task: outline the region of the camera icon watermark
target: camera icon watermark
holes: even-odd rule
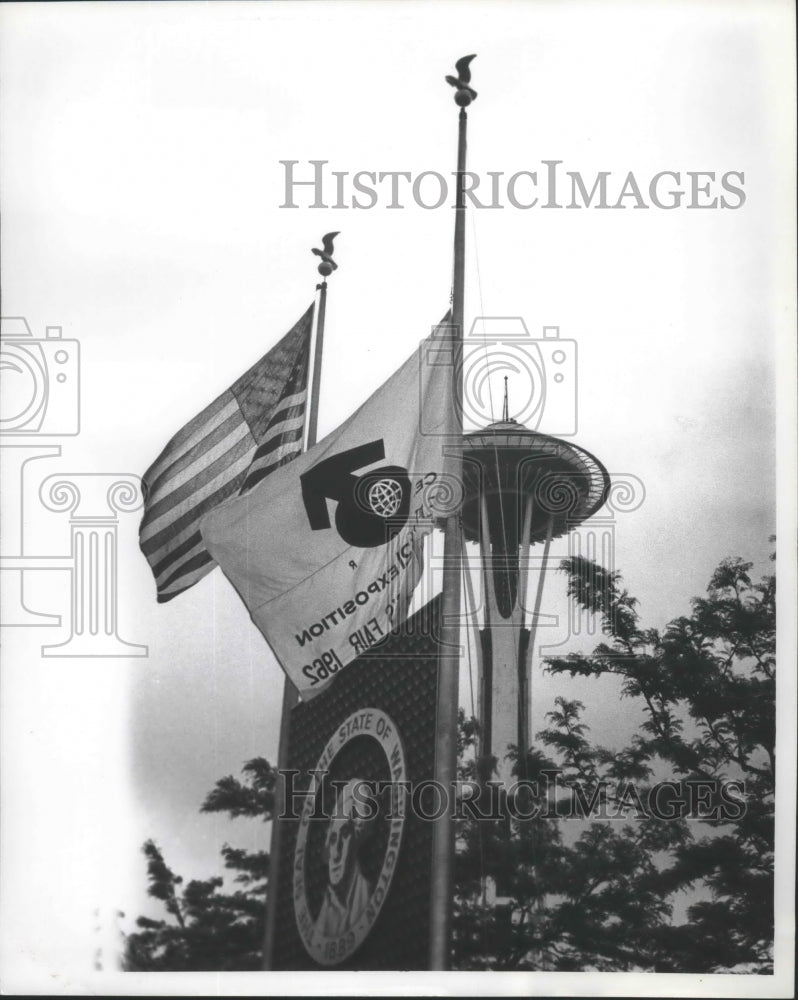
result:
[[[35,337],[23,317],[4,317],[0,322],[0,444],[3,473],[3,527],[0,560],[3,587],[1,627],[59,627],[63,616],[41,612],[29,606],[29,584],[38,584],[41,573],[68,572],[70,583],[68,635],[62,642],[41,646],[42,657],[73,657],[148,656],[148,647],[121,639],[118,633],[118,515],[135,510],[142,504],[138,477],[123,473],[71,472],[47,476],[42,483],[37,460],[61,457],[61,445],[52,439],[80,434],[80,344],[76,339],[63,337],[61,326],[47,326],[44,337]],[[45,542],[38,517],[42,511],[69,512],[69,552],[50,537]]]
[[[453,391],[453,399],[460,399],[459,417],[466,432],[483,429],[506,420],[519,425],[524,429],[555,437],[571,437],[578,431],[578,346],[576,340],[562,337],[558,326],[544,326],[540,337],[532,337],[522,317],[516,316],[480,316],[475,319],[468,334],[463,338],[460,360],[456,361],[455,340],[457,332],[452,325],[445,322],[434,329],[434,336],[423,343],[421,349],[422,394],[424,366],[445,366],[450,367],[453,387],[461,386],[461,391]],[[421,406],[421,435],[439,434],[436,428],[425,426],[423,406]]]
[[[559,326],[543,326],[541,337],[532,337],[522,317],[477,317],[463,343],[461,376],[463,381],[463,423],[481,429],[506,417],[530,430],[558,437],[576,434],[578,423],[577,345],[576,340],[561,338]],[[505,408],[502,379],[508,379],[508,396]]]
[[[45,338],[34,337],[26,320],[20,317],[11,317],[0,320],[0,376],[3,390],[0,405],[0,435],[75,436],[80,431],[80,346],[78,340],[63,338],[61,326],[46,326]]]

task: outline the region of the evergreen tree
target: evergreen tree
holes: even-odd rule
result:
[[[148,894],[163,903],[168,919],[157,920],[142,916],[135,921],[139,930],[127,936],[123,966],[129,971],[253,971],[261,968],[269,862],[269,855],[266,851],[250,852],[224,845],[221,852],[225,869],[233,874],[234,891],[225,891],[223,877],[191,881],[183,888],[183,879],[172,872],[155,843],[149,839],[142,848],[147,860]],[[233,817],[255,817],[270,821],[274,805],[275,770],[264,758],[254,758],[243,767],[244,781],[229,776],[219,779],[201,807],[201,811],[226,813]]]

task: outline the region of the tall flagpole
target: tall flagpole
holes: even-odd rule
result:
[[[280,776],[288,768],[291,712],[299,700],[297,688],[287,676],[284,680],[280,734],[278,748],[278,771],[275,788],[272,835],[269,856],[269,881],[263,963],[263,967],[267,972],[273,968],[273,951],[277,912],[277,881],[283,844],[283,822],[277,818],[282,814],[284,805],[284,784]],[[333,260],[333,240],[339,234],[335,232],[323,236],[323,250],[313,249],[313,253],[322,258],[317,270],[324,280],[315,287],[319,295],[315,308],[315,340],[312,382],[308,408],[306,450],[314,446],[317,440],[318,410],[320,390],[327,289],[327,278],[338,266]]]
[[[443,590],[441,612],[441,649],[439,660],[436,728],[435,779],[445,791],[444,801],[449,803],[433,827],[431,886],[430,965],[431,970],[445,970],[450,967],[453,900],[454,894],[454,785],[457,775],[457,757],[458,687],[460,660],[461,561],[462,557],[460,514],[456,512],[446,520],[444,542]],[[446,81],[456,88],[454,99],[460,109],[459,118],[456,187],[453,285],[452,290],[453,402],[455,409],[455,444],[452,450],[457,474],[462,477],[462,381],[461,370],[464,312],[465,236],[465,181],[467,134],[467,107],[477,95],[470,87],[470,63],[474,56],[466,56],[456,63],[457,77],[447,76]]]
[[[319,293],[319,297],[317,305],[317,317],[313,372],[307,430],[307,438],[306,449],[313,447],[317,441],[318,408],[321,378],[321,367],[326,309],[327,285],[326,279],[337,266],[331,259],[322,261],[319,265],[318,269],[323,278],[322,282],[316,286]],[[324,237],[325,243],[328,239],[331,247],[333,238],[339,233],[333,233]],[[331,252],[327,255],[331,258]]]

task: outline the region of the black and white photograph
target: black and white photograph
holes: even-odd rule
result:
[[[795,949],[797,400],[795,7],[786,0],[190,0],[0,5],[0,397],[0,796],[0,992],[21,995],[432,995],[792,997]]]

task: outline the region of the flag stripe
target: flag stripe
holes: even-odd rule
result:
[[[188,549],[180,558],[173,560],[172,564],[164,569],[157,577],[159,588],[163,589],[178,578],[182,578],[189,570],[198,555],[208,555],[200,533],[196,532],[189,541]]]
[[[234,396],[228,390],[216,401],[221,403],[220,408],[214,409],[215,403],[210,406],[191,422],[195,426],[191,434],[186,433],[190,425],[174,436],[157,460],[152,464],[143,477],[146,481],[154,486],[158,477],[173,467],[182,455],[190,451],[200,442],[228,419],[232,415],[240,414],[240,409]]]
[[[295,456],[297,446],[292,443],[286,443],[279,448],[265,465],[254,467],[248,474],[245,482],[241,490],[242,494],[250,490],[269,474]]]
[[[307,391],[303,390],[304,391],[291,393],[281,397],[269,422],[271,424],[277,420],[280,414],[284,409],[292,407],[304,407],[307,397]]]
[[[300,404],[280,410],[270,422],[258,446],[258,451],[271,441],[273,437],[283,429],[292,429],[297,418],[303,420],[305,408]]]
[[[209,572],[216,565],[209,553],[204,550],[176,573],[174,579],[170,578],[167,582],[161,585],[160,590],[161,594],[169,594],[173,588],[180,587],[172,597],[195,583]]]
[[[258,450],[252,461],[251,472],[255,472],[262,467],[271,463],[275,452],[290,446],[297,447],[301,442],[303,427],[299,426],[285,430],[264,448]],[[285,449],[282,454],[286,453]]]
[[[248,439],[250,446],[254,447],[256,443],[246,422],[242,421],[240,414],[230,416],[224,424],[217,428],[177,462],[165,473],[169,478],[170,497],[183,486],[188,483],[208,466],[227,453],[243,438]]]
[[[253,464],[269,454],[283,443],[289,441],[295,441],[301,439],[304,422],[304,414],[284,421],[270,431],[271,437],[257,448],[253,457]],[[293,432],[300,431],[298,435]]]
[[[201,543],[201,535],[199,530],[195,530],[180,544],[175,548],[170,549],[163,559],[158,562],[153,564],[153,572],[159,582],[168,572],[170,573],[176,562],[184,559],[196,549],[197,545]]]
[[[192,579],[187,583],[179,588],[181,589],[166,592],[160,591],[157,596],[157,602],[160,604],[166,603],[192,587],[201,577],[199,574],[196,579]],[[213,564],[210,569],[214,568]]]
[[[141,537],[146,555],[157,553],[158,548],[171,538],[174,543],[180,539],[171,537],[171,531],[180,532],[186,521],[179,518],[187,511],[185,501],[190,498],[192,502],[192,509],[196,507],[198,518],[209,509],[209,502],[218,502],[225,497],[219,497],[217,489],[227,478],[232,479],[228,496],[237,491],[244,479],[237,478],[245,471],[257,453],[251,437],[235,442],[235,434],[231,433],[218,447],[211,450],[214,455],[225,442],[232,442],[233,446],[227,455],[222,455],[213,465],[206,469],[193,480],[172,492],[158,503],[151,504],[142,525]],[[266,446],[273,446],[273,434],[280,429],[266,430],[267,439]],[[168,530],[170,534],[167,538],[159,537]],[[300,424],[305,420],[303,415],[298,418]]]
[[[186,535],[182,533],[187,526],[191,526],[212,506],[236,492],[243,481],[251,461],[251,453],[246,453],[233,465],[229,465],[217,476],[203,487],[193,499],[192,504],[184,503],[163,515],[153,527],[155,533],[150,534],[141,545],[147,556],[156,555],[163,546],[169,544],[179,544]]]
[[[189,508],[199,503],[226,479],[232,478],[240,472],[245,471],[255,452],[255,443],[248,433],[247,436],[234,442],[228,452],[221,454],[191,480],[170,493],[160,502],[152,505],[149,517],[142,527],[141,538],[143,542],[148,542]]]
[[[155,575],[159,601],[166,601],[187,589],[215,566],[199,531],[199,521],[208,511],[241,490],[253,466],[260,478],[301,452],[306,403],[313,307],[311,307],[287,334],[232,385],[174,435],[144,476],[145,509],[140,528],[140,545]]]
[[[157,525],[150,526],[159,532],[144,542],[142,548],[153,563],[157,561],[159,587],[164,588],[159,579],[168,563],[168,553],[176,546],[181,549],[196,530],[199,519],[207,512],[223,500],[239,491],[244,481],[251,462],[253,448],[233,466],[229,466],[212,481],[199,491],[190,509],[185,510],[185,504],[161,517]],[[288,459],[301,452],[302,428],[294,432],[297,440],[286,445],[281,455]],[[276,467],[275,463],[259,474],[256,483]],[[200,576],[211,570],[209,566]]]
[[[251,478],[248,479],[241,491],[241,495],[252,490],[256,486],[265,478],[286,463],[296,457],[293,453],[282,457],[275,461],[268,466],[253,473]]]

